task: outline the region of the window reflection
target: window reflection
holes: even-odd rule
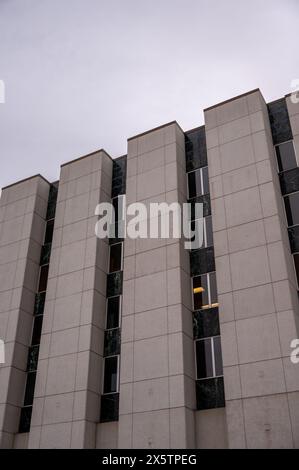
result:
[[[276,152],[279,170],[280,172],[283,171],[297,167],[297,164],[293,141],[290,141],[276,146]]]

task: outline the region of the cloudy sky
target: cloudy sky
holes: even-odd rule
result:
[[[126,153],[126,138],[174,119],[186,130],[202,124],[204,108],[254,88],[260,88],[266,100],[270,101],[289,93],[291,80],[299,77],[298,30],[299,0],[44,0],[0,0],[0,79],[5,81],[6,103],[0,105],[0,187],[39,172],[52,181],[58,178],[60,164],[103,147],[113,158]]]

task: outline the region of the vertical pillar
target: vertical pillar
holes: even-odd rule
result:
[[[4,341],[5,361],[0,367],[0,448],[6,448],[13,447],[14,434],[18,432],[21,407],[23,403],[25,387],[28,350],[31,338],[35,294],[39,272],[39,262],[45,227],[45,221],[49,188],[49,183],[38,175],[3,189],[0,204],[0,339]]]
[[[191,304],[191,290],[188,252],[184,248],[182,239],[126,239],[124,245],[124,271],[121,351],[119,429],[118,448],[186,448],[194,446],[194,412],[195,404],[194,361]],[[151,202],[186,202],[186,188],[184,134],[175,122],[128,140],[127,173],[127,205],[137,202],[144,202],[148,208]],[[152,222],[148,216],[147,223]]]
[[[105,325],[105,306],[108,251],[108,241],[96,238],[94,229],[98,217],[94,215],[97,203],[110,201],[112,170],[112,160],[104,151],[100,151],[62,166],[58,195],[47,291],[40,348],[38,369],[29,442],[30,448],[95,448],[96,432],[96,424],[99,420],[102,372],[103,336]]]
[[[298,372],[290,360],[290,341],[298,336],[294,319],[298,311],[298,298],[293,265],[289,246],[283,205],[277,173],[277,169],[266,105],[259,90],[255,91],[209,109],[205,113],[213,224],[223,359],[229,447],[250,448],[289,448],[294,446],[294,436],[291,421],[291,411],[288,391],[299,390]]]

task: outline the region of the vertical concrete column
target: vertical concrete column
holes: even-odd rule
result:
[[[103,335],[105,324],[106,279],[108,258],[108,241],[95,238],[95,226],[97,219],[95,212],[96,205],[100,202],[110,201],[112,170],[112,160],[104,151],[100,151],[62,166],[58,195],[47,291],[41,341],[29,444],[33,448],[90,448],[95,447],[96,424],[99,420],[102,373]]]
[[[191,304],[191,289],[188,252],[184,248],[182,239],[126,239],[124,245],[124,269],[120,379],[120,406],[118,447],[133,448],[165,448],[190,447],[194,446],[194,410],[195,406],[194,361]],[[186,202],[186,187],[184,135],[177,123],[171,123],[147,133],[128,140],[127,173],[127,205],[137,202],[144,202],[148,208],[151,202]],[[150,224],[149,214],[144,223]]]
[[[298,313],[298,300],[294,269],[287,235],[286,222],[277,173],[277,168],[266,105],[258,89],[248,94],[206,110],[205,114],[216,264],[223,359],[229,446],[242,448],[285,448],[298,447],[298,424],[292,423],[296,400],[298,410],[298,395],[291,397],[299,388],[299,368],[290,361],[290,341],[297,337],[296,320]]]
[[[28,348],[31,338],[35,294],[37,287],[41,246],[43,242],[49,187],[49,183],[38,175],[3,189],[0,204],[0,339],[4,341],[5,351],[5,362],[0,364],[0,448],[8,448],[13,446],[14,434],[18,432],[20,413],[23,402],[25,388]]]

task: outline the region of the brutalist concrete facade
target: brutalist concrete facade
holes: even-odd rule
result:
[[[0,337],[5,343],[5,363],[0,365],[0,447],[8,448],[299,448],[299,365],[291,361],[291,341],[299,336],[298,284],[294,262],[297,252],[296,223],[289,223],[283,198],[299,191],[298,164],[279,174],[276,147],[292,141],[293,155],[299,155],[299,104],[294,104],[289,96],[280,100],[278,113],[267,105],[258,89],[205,110],[205,125],[198,129],[202,145],[193,143],[192,131],[184,133],[176,121],[129,139],[127,155],[115,160],[102,150],[62,165],[59,183],[51,184],[38,175],[3,189],[0,206]],[[110,202],[125,193],[127,205],[136,202],[186,202],[190,196],[190,172],[207,167],[209,175],[209,190],[205,194],[206,216],[212,216],[213,244],[190,257],[182,239],[118,239],[110,241],[97,238],[94,231],[97,220],[95,209],[99,202]],[[214,271],[217,279],[217,301],[210,299],[197,314],[194,294],[205,290],[194,286],[194,277],[207,276],[210,290]],[[213,372],[208,372],[207,358],[200,355],[197,341],[206,341],[205,347],[212,345]],[[287,119],[288,133],[284,134],[282,119]],[[119,247],[120,264],[113,256]],[[215,315],[212,330],[208,315]],[[209,256],[208,268],[202,268]],[[194,259],[200,260],[194,268]]]

